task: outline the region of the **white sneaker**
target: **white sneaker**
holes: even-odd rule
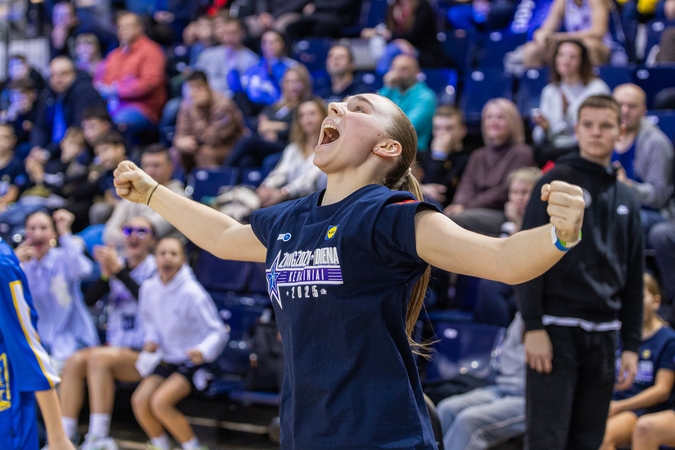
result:
[[[80,450],[118,450],[118,446],[112,437],[99,438],[87,435],[84,442],[80,447]]]

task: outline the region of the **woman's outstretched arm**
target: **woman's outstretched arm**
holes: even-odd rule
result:
[[[123,161],[115,171],[115,186],[119,196],[130,201],[147,204],[162,216],[193,242],[200,247],[223,259],[259,262],[264,262],[266,249],[257,238],[249,225],[243,225],[231,218],[211,208],[181,196],[160,185],[152,178],[130,161]]]
[[[416,244],[418,255],[429,264],[448,271],[499,281],[509,284],[519,284],[541,275],[561,259],[564,254],[552,243],[551,226],[555,224],[557,236],[564,242],[573,242],[578,239],[583,219],[584,203],[581,188],[559,181],[555,181],[542,188],[542,201],[548,200],[547,212],[551,217],[551,224],[530,230],[522,231],[506,239],[491,238],[464,230],[444,215],[434,211],[421,211],[416,215],[415,226]]]

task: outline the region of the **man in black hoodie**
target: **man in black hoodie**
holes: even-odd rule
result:
[[[570,253],[543,275],[516,288],[525,325],[524,341],[528,366],[526,388],[526,449],[531,450],[597,450],[602,442],[613,387],[620,390],[630,387],[636,372],[637,352],[641,339],[642,305],[643,301],[642,266],[643,237],[640,218],[640,204],[627,187],[616,179],[616,170],[610,163],[614,145],[624,131],[619,106],[610,96],[590,96],[579,108],[576,132],[581,154],[570,154],[557,160],[556,167],[542,177],[535,190],[555,179],[582,186],[586,206],[581,240],[571,244],[553,240],[559,249]],[[523,229],[533,228],[549,221],[546,204],[533,196],[527,208],[523,221]],[[620,330],[622,350],[620,368],[615,386],[616,330]]]
[[[50,72],[49,87],[42,92],[37,107],[36,121],[33,127],[30,141],[32,154],[40,156],[43,162],[59,154],[59,144],[69,126],[80,126],[85,108],[98,106],[105,107],[105,103],[91,83],[91,79],[87,74],[77,71],[72,61],[68,57],[60,56],[53,59],[50,64]]]

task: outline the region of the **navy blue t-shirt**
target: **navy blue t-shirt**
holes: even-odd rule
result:
[[[629,389],[622,391],[615,391],[613,395],[613,400],[620,400],[632,397],[642,392],[648,388],[653,387],[655,382],[657,372],[661,369],[665,369],[675,371],[675,331],[669,327],[664,326],[651,336],[642,342],[639,348],[639,358],[636,376],[632,385]],[[639,411],[643,413],[655,412],[663,410],[668,407],[668,401],[659,405]],[[617,367],[620,367],[620,358],[617,361]]]
[[[382,186],[370,185],[360,189],[338,203],[319,207],[322,192],[254,212],[250,219],[254,233],[267,248],[267,270],[268,290],[273,303],[284,349],[285,369],[281,398],[281,442],[283,450],[365,450],[378,448],[427,450],[436,448],[414,358],[405,333],[405,320],[408,301],[413,287],[428,265],[417,256],[414,229],[414,217],[419,209],[432,206],[417,201],[407,192],[392,191]]]
[[[25,188],[28,182],[28,177],[25,172],[24,167],[20,159],[14,156],[5,167],[0,168],[0,196],[6,195],[11,185],[17,186],[20,192]]]

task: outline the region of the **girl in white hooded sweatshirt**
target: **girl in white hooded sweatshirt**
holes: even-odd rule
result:
[[[164,238],[158,244],[155,253],[157,272],[154,276],[142,283],[139,293],[139,310],[145,326],[144,352],[161,352],[161,361],[150,375],[142,380],[132,397],[132,407],[137,420],[151,440],[154,449],[168,450],[170,446],[166,430],[181,444],[184,450],[201,449],[199,443],[191,427],[183,415],[174,406],[192,392],[192,376],[203,364],[214,361],[225,347],[228,337],[225,327],[210,296],[196,280],[192,271],[185,262],[185,253],[182,243],[174,238]]]

